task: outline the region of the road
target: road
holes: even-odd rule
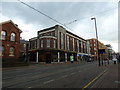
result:
[[[91,81],[96,77],[98,76],[106,70],[106,67],[100,67],[98,66],[98,62],[79,62],[71,64],[71,63],[56,65],[51,64],[49,65],[39,65],[39,64],[26,67],[22,68],[11,69],[7,70],[3,70],[2,75],[2,80],[3,88],[22,88],[26,89],[33,88],[82,88],[84,87]]]

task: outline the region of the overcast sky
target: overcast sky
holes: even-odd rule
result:
[[[72,32],[85,39],[95,38],[96,37],[95,34],[94,21],[93,21],[89,18],[94,17],[96,17],[97,21],[98,36],[99,40],[100,41],[105,44],[111,44],[114,50],[117,51],[118,51],[118,2],[114,1],[116,2],[25,2],[28,4],[33,7],[49,16],[63,24],[67,24],[65,25],[70,28],[69,29],[67,28],[66,29]],[[57,24],[59,25],[61,24],[57,23],[54,21],[41,14],[19,2],[2,2],[1,4],[0,2],[0,6],[2,6],[0,16],[2,16],[2,18],[0,18],[0,22],[4,21],[11,20],[15,23],[19,25],[17,26],[23,31],[21,35],[22,38],[28,40],[31,38],[36,37],[37,35],[37,31],[38,31],[45,28],[53,26]],[[74,20],[77,20],[75,23]],[[73,23],[68,23],[71,22]]]

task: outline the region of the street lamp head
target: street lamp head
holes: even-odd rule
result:
[[[97,18],[91,18],[91,20],[95,19]]]

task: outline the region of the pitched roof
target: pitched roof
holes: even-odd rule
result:
[[[17,24],[15,24],[12,20],[8,20],[8,21],[1,22],[0,24],[12,23],[16,29],[18,29],[21,34],[22,32],[23,31],[19,28],[18,28]]]

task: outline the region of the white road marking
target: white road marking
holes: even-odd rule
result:
[[[71,75],[72,75],[76,73],[71,73]]]
[[[77,71],[80,72],[82,71]]]
[[[66,75],[62,76],[62,78],[64,78],[68,76],[69,75]]]
[[[30,88],[32,87],[27,87]]]
[[[46,84],[51,82],[55,80],[50,80],[45,82],[42,84]]]

